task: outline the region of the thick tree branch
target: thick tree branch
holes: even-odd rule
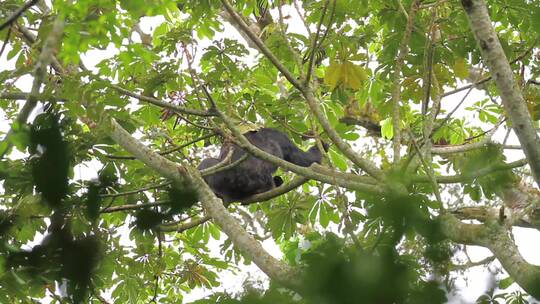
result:
[[[291,288],[296,289],[300,286],[298,279],[297,272],[285,264],[277,260],[265,251],[260,244],[249,234],[243,229],[222,204],[221,200],[217,198],[199,174],[198,170],[192,167],[179,165],[157,154],[135,139],[114,120],[109,117],[104,117],[100,126],[110,135],[113,140],[140,160],[158,172],[165,177],[171,179],[177,183],[186,182],[196,190],[202,205],[206,212],[239,249],[245,252],[263,272],[273,279]]]
[[[227,0],[221,0],[222,3],[225,9],[234,21],[241,28],[241,33],[245,33],[249,38],[257,47],[287,79],[294,87],[301,91],[303,86],[296,78],[279,60],[270,50],[264,43],[250,28]]]
[[[482,0],[462,0],[462,4],[464,9],[467,14],[470,26],[479,45],[482,56],[494,79],[500,94],[505,111],[511,120],[512,126],[520,142],[531,168],[532,173],[537,185],[540,185],[540,140],[534,126],[521,92],[514,78],[510,65],[491,22],[485,2]]]
[[[492,220],[485,224],[466,224],[461,222],[451,214],[446,214],[440,217],[441,227],[444,234],[451,240],[457,243],[468,245],[476,245],[485,247],[489,249],[499,261],[503,267],[515,281],[528,293],[537,298],[540,298],[540,266],[529,264],[521,255],[511,236],[511,233],[502,226],[498,224],[496,220]]]
[[[257,46],[260,50],[285,77],[290,83],[302,93],[310,108],[317,118],[333,143],[355,164],[370,175],[378,179],[382,179],[382,171],[375,166],[374,164],[363,158],[352,149],[339,135],[327,119],[324,113],[320,107],[314,93],[308,84],[304,85],[300,82],[295,77],[266,46],[262,40],[254,33],[249,28],[227,0],[221,0],[227,11],[235,20],[239,24],[241,28]]]
[[[345,179],[335,176],[330,176],[326,174],[320,174],[309,168],[303,167],[296,165],[270,154],[251,144],[235,124],[233,120],[216,108],[213,109],[215,110],[238,141],[238,145],[249,153],[260,159],[273,163],[285,169],[309,178],[327,183],[341,186],[346,188],[369,193],[382,193],[382,189],[378,186],[374,185],[361,183],[354,180]],[[207,96],[211,101],[214,106],[216,106],[208,92]]]
[[[241,204],[246,205],[256,203],[264,202],[287,193],[303,184],[309,180],[303,177],[296,177],[288,183],[285,183],[280,186],[266,192],[261,193],[253,195],[247,198],[240,202]],[[182,232],[197,226],[211,219],[210,215],[201,218],[193,220],[187,223],[163,224],[160,228],[161,231],[171,231]],[[230,202],[224,205],[228,206],[235,202]]]
[[[191,167],[187,167],[188,172],[198,192],[201,203],[206,212],[214,221],[227,235],[237,247],[246,253],[262,271],[266,273],[271,278],[294,290],[300,290],[301,286],[300,276],[297,270],[292,268],[286,264],[277,260],[265,251],[261,244],[257,241],[248,233],[244,229],[228,211],[226,208],[206,184],[196,169]]]
[[[540,230],[540,214],[535,214],[540,212],[540,207],[536,206],[529,214],[525,214],[522,210],[502,207],[498,208],[482,206],[476,207],[462,207],[451,211],[451,213],[461,220],[477,220],[481,222],[486,222],[492,219],[497,219],[504,222],[505,226],[512,227],[510,226],[515,226]]]

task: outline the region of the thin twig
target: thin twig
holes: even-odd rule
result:
[[[435,177],[434,171],[430,160],[429,164],[424,158],[423,155],[420,150],[420,148],[416,142],[411,131],[409,129],[408,131],[409,135],[413,144],[413,146],[421,162],[428,177],[433,188],[433,192],[436,198],[439,203],[439,207],[442,212],[444,208],[439,188],[439,186]]]
[[[207,139],[213,137],[217,135],[217,133],[212,133],[205,135],[190,141],[186,143],[170,149],[163,151],[157,153],[160,155],[166,155],[175,152],[193,144],[199,141]],[[136,158],[132,156],[112,155],[108,154],[104,156],[111,159],[128,160],[135,160]]]
[[[287,47],[293,56],[294,59],[300,72],[300,77],[302,78],[304,77],[303,72],[302,66],[302,62],[298,53],[292,46],[286,34],[286,30],[283,15],[282,9],[283,1],[281,0],[278,6],[279,22],[279,29]]]
[[[218,173],[223,171],[228,170],[237,166],[247,159],[249,155],[250,154],[246,153],[245,154],[235,161],[229,164],[225,164],[225,162],[221,162],[218,164],[209,168],[200,171],[202,176],[206,176]]]
[[[524,166],[528,164],[527,159],[523,159],[508,163],[496,164],[480,169],[468,174],[461,174],[446,176],[435,176],[437,183],[441,184],[458,183],[462,183],[468,181],[473,180],[480,177],[488,175],[495,172],[512,169]],[[412,183],[421,182],[431,182],[431,179],[426,176],[418,175],[412,177]]]
[[[160,107],[169,109],[178,112],[188,114],[206,117],[213,115],[205,111],[178,106],[171,103],[160,100],[155,98],[134,93],[119,86],[111,84],[110,86],[122,94],[153,104]]]
[[[440,128],[445,125],[452,116],[459,108],[464,102],[468,96],[471,92],[473,87],[471,87],[467,92],[456,106],[448,114],[435,128],[434,127],[431,133],[433,134],[435,132]]]
[[[326,14],[330,0],[326,0],[326,1],[323,7],[320,19],[317,25],[316,33],[315,34],[312,38],[311,45],[310,50],[311,48],[311,53],[310,53],[305,81],[307,83],[309,83],[313,68],[313,64],[315,55],[316,54],[317,44],[319,37],[322,24],[326,15]]]
[[[166,201],[161,201],[145,203],[137,204],[129,204],[104,208],[99,212],[101,213],[109,213],[121,211],[138,210],[138,209],[151,207],[169,204],[172,202],[168,200]]]
[[[495,256],[491,256],[477,262],[469,262],[464,264],[458,265],[450,265],[450,270],[452,271],[468,269],[473,267],[485,265],[490,263],[496,259],[496,257]]]
[[[488,76],[486,77],[481,79],[471,84],[466,85],[462,87],[446,92],[442,94],[442,97],[446,97],[465,90],[476,87],[491,80],[493,76]],[[523,59],[534,50],[539,39],[538,39],[533,42],[532,46],[528,48],[525,52],[521,54],[513,60],[509,62],[511,63],[509,64],[513,64]]]
[[[307,23],[305,18],[301,11],[297,0],[293,0],[293,3],[299,17],[303,23],[306,29],[308,36],[309,38],[311,35],[311,31],[308,24]]]
[[[150,190],[164,187],[169,185],[173,182],[168,181],[157,185],[148,186],[143,188],[133,190],[124,192],[116,193],[115,193],[102,194],[98,196],[105,198],[108,197],[114,197],[125,196],[134,194]]]

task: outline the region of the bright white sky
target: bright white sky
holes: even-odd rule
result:
[[[493,262],[489,268],[481,266],[472,268],[457,280],[458,291],[456,295],[449,295],[450,303],[473,303],[487,289],[493,272],[497,271],[500,267],[499,262]],[[196,289],[192,293],[184,295],[185,302],[189,302],[203,297],[217,291],[224,291],[233,292],[241,290],[243,280],[266,282],[266,277],[254,264],[248,266],[240,265],[240,269],[235,273],[225,272],[220,276],[222,285],[212,290]],[[521,253],[528,262],[540,265],[540,232],[534,229],[514,228],[514,237]],[[95,71],[95,65],[104,59],[113,56],[119,52],[111,45],[106,50],[90,51],[82,56],[82,60],[87,67]],[[97,170],[101,167],[99,162],[90,162],[75,167],[75,179],[89,180],[97,177]],[[291,31],[304,34],[305,30],[295,11],[288,9],[284,9],[284,14],[292,16],[287,21]],[[467,251],[472,261],[478,261],[492,255],[487,249],[476,246],[468,246]],[[163,22],[163,18],[159,17],[149,18],[145,17],[141,23],[141,27],[145,33],[152,33],[156,26]],[[218,33],[214,39],[229,38],[244,41],[236,30],[227,24],[224,33]],[[16,86],[25,92],[29,92],[32,85],[32,78],[28,76],[23,76],[16,82]],[[6,61],[6,55],[10,50],[9,45],[0,59],[0,71],[13,69],[15,65],[14,60]],[[274,242],[268,240],[263,243],[264,248],[277,258],[283,256]],[[450,109],[460,100],[466,91],[443,100],[443,108]],[[469,96],[462,109],[479,100],[486,98],[480,91],[474,90]],[[5,113],[0,110],[0,132],[7,132],[10,126],[6,119]],[[516,150],[507,150],[507,159],[511,161],[523,158],[523,154]],[[219,249],[220,242],[215,241],[210,244],[211,254],[217,257],[221,256]],[[203,39],[199,44],[199,56],[203,49],[213,42]],[[499,130],[494,137],[500,141],[504,138],[504,131]],[[126,226],[125,235],[122,239],[124,244],[130,243]],[[519,144],[513,133],[508,144]],[[15,151],[10,157],[23,157],[24,155]],[[463,111],[458,111],[457,116],[468,114]],[[36,244],[43,236],[36,236]],[[40,111],[38,107],[31,119]],[[509,290],[519,288],[514,284]],[[138,37],[135,33],[133,40],[138,41]],[[459,257],[464,261],[464,256],[460,253]],[[499,274],[499,278],[507,276]],[[252,55],[257,53],[252,51]]]

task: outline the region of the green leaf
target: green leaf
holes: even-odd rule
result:
[[[332,162],[336,167],[342,171],[346,171],[348,167],[346,160],[342,155],[336,152],[332,149],[329,152],[330,160],[331,158]]]
[[[381,128],[381,132],[383,137],[388,139],[392,139],[393,137],[393,127],[392,118],[390,117],[380,121]]]
[[[330,221],[330,219],[326,206],[323,202],[320,202],[319,205],[320,205],[319,212],[319,222],[323,228],[326,228],[328,225]]]
[[[500,280],[498,286],[501,289],[506,289],[511,286],[514,282],[514,279],[511,277],[507,277],[507,278]]]
[[[536,31],[539,36],[540,34],[540,7],[537,7],[534,9],[533,10],[531,18],[532,24],[532,28]]]

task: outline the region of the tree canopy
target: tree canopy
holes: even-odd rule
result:
[[[477,301],[481,303],[525,303],[540,299],[540,267],[525,260],[512,235],[516,226],[540,231],[540,141],[538,135],[540,112],[540,0],[401,0],[385,1],[351,0],[178,0],[82,1],[4,0],[0,5],[0,105],[2,120],[0,155],[0,303],[32,303],[46,300],[55,303],[178,303],[195,289],[218,290],[194,303],[446,303],[463,271],[478,266],[495,265],[504,270]],[[200,161],[230,141],[256,157],[278,165],[284,184],[239,202],[221,202],[201,177],[237,165],[228,159],[205,171],[196,170]],[[250,143],[242,134],[265,126],[283,131],[300,147],[331,145],[321,164],[303,168],[264,152]],[[237,282],[242,292],[226,292],[218,287],[251,262],[268,277],[269,285]],[[485,247],[492,254],[479,262],[467,257],[469,246]],[[281,251],[281,257],[271,255],[261,244],[268,241]],[[219,256],[210,248],[219,245]]]

